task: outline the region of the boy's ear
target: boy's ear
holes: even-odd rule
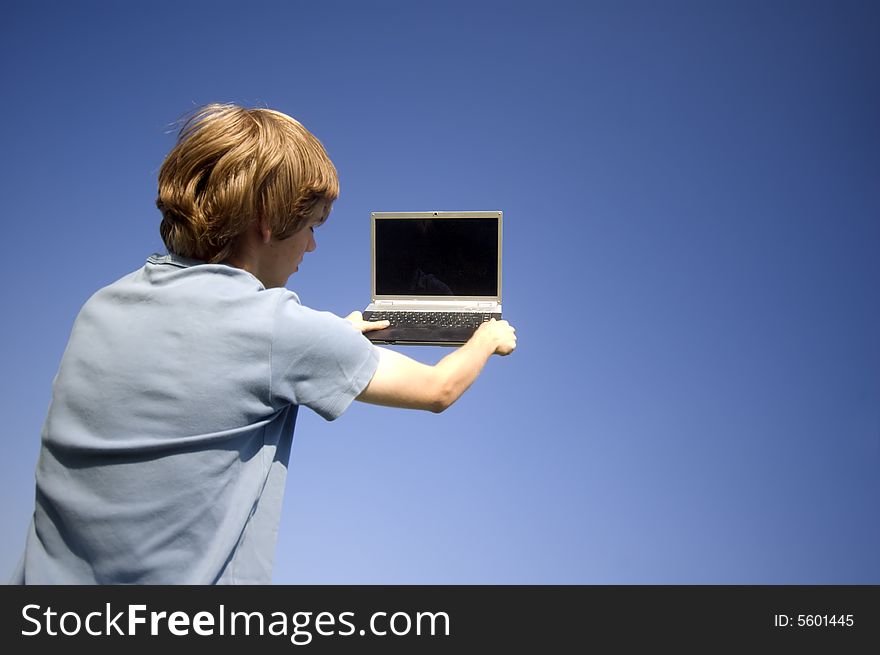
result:
[[[262,215],[258,217],[257,226],[259,230],[262,243],[267,244],[271,243],[271,238],[272,234],[270,226],[269,228],[268,220]]]

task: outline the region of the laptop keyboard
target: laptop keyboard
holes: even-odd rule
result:
[[[468,312],[440,312],[418,311],[378,311],[376,312],[369,312],[364,316],[365,320],[375,321],[386,320],[390,321],[391,326],[409,327],[416,326],[477,328],[481,324],[488,321],[494,317],[499,319],[501,315],[494,315],[490,313]]]

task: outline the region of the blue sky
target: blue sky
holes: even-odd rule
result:
[[[0,267],[5,310],[0,351],[6,373],[0,398],[6,449],[0,468],[6,538],[0,546],[0,576],[18,561],[33,504],[33,473],[52,381],[76,312],[91,293],[137,267],[161,246],[155,202],[157,168],[174,141],[173,121],[200,104],[218,101],[273,107],[299,119],[322,140],[340,172],[342,192],[312,254],[288,284],[309,306],[343,314],[366,306],[370,211],[504,210],[504,308],[520,339],[514,356],[492,359],[471,391],[443,415],[412,413],[356,404],[333,424],[304,411],[297,426],[277,552],[276,583],[430,583],[675,584],[880,583],[880,294],[880,73],[880,8],[874,2],[251,2],[217,2],[8,2],[0,32],[5,250]],[[448,350],[410,347],[406,353],[432,363]]]

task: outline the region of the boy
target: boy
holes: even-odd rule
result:
[[[145,266],[92,295],[78,315],[55,380],[36,473],[36,504],[23,559],[13,581],[32,584],[270,583],[288,457],[298,408],[305,405],[329,421],[341,415],[353,399],[394,407],[444,411],[470,386],[492,354],[508,355],[516,346],[514,330],[503,320],[482,325],[470,341],[432,367],[370,343],[361,333],[387,325],[363,321],[358,311],[344,318],[306,308],[284,284],[316,247],[314,230],[327,220],[339,190],[336,170],[319,141],[295,120],[277,111],[209,104],[184,123],[177,142],[160,169],[157,205],[163,215],[160,232],[169,254],[150,256]]]

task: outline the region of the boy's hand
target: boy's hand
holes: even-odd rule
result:
[[[390,322],[386,320],[378,321],[364,321],[361,311],[354,311],[344,318],[353,324],[352,325],[362,333],[378,330],[386,328],[390,325]]]
[[[489,340],[495,347],[494,354],[503,355],[508,355],[514,351],[516,347],[516,341],[515,328],[510,325],[506,320],[498,320],[493,319],[481,324],[475,333],[474,338]]]

